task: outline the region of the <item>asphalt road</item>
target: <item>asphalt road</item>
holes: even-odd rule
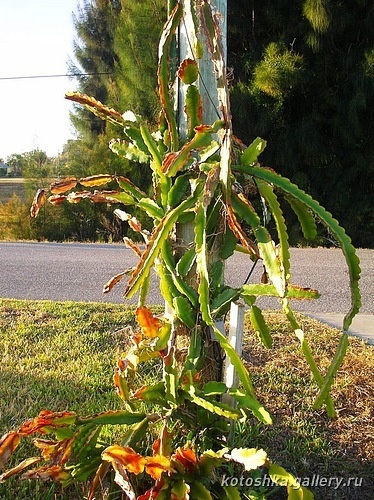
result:
[[[37,299],[64,301],[92,301],[122,303],[135,303],[137,299],[125,301],[122,296],[125,285],[125,281],[118,284],[109,294],[103,295],[102,290],[104,284],[113,276],[137,264],[137,258],[131,250],[120,244],[28,243],[6,243],[1,242],[0,247],[0,298]],[[350,306],[350,294],[348,280],[348,272],[342,252],[338,249],[305,249],[293,248],[291,252],[291,283],[317,289],[321,294],[321,298],[315,301],[293,301],[294,310],[310,313],[346,313]],[[373,268],[374,250],[360,249],[358,253],[362,268],[361,290],[363,297],[363,305],[360,312],[366,314],[374,314],[374,272]],[[235,254],[228,262],[226,269],[226,282],[233,286],[242,285],[253,263],[244,254]],[[162,299],[158,291],[157,276],[152,281],[148,302],[152,304],[162,304]],[[266,308],[279,308],[277,300],[267,299],[258,304]],[[259,281],[262,271],[261,265],[257,265],[250,282]]]

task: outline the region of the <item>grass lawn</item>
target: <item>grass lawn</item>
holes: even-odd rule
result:
[[[251,419],[237,428],[235,446],[263,447],[272,459],[299,477],[310,478],[314,475],[351,479],[351,486],[341,486],[336,490],[330,487],[311,488],[317,499],[372,499],[374,490],[374,442],[373,427],[374,365],[373,348],[352,337],[347,355],[334,383],[332,394],[338,414],[338,419],[329,420],[323,409],[317,412],[311,409],[318,390],[310,375],[306,362],[299,354],[299,345],[281,314],[269,312],[267,316],[273,333],[274,347],[270,350],[263,348],[247,322],[245,331],[243,356],[252,376],[258,397],[273,416],[274,426],[267,427]],[[121,407],[121,402],[115,393],[112,380],[115,363],[129,343],[128,328],[134,324],[133,308],[120,305],[85,303],[26,301],[0,299],[0,435],[18,426],[26,419],[37,415],[42,409],[59,410],[68,409],[84,415]],[[72,486],[64,490],[52,483],[40,484],[12,479],[0,485],[0,498],[4,500],[22,499],[43,500],[52,499],[77,500],[85,498],[82,486]],[[309,341],[319,366],[324,371],[333,355],[341,332],[306,317],[301,317]],[[18,461],[31,453],[37,455],[32,444],[20,445]],[[109,494],[106,498],[120,498]]]

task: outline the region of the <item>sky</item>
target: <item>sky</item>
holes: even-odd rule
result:
[[[68,59],[73,57],[73,49],[74,31],[72,13],[77,11],[78,0],[0,0],[0,7],[0,145],[0,159],[5,159],[13,153],[22,153],[36,149],[44,151],[50,156],[57,156],[68,139],[74,138],[74,130],[69,121],[69,114],[73,105],[63,97],[67,91],[77,90],[77,82],[67,77],[56,78],[10,79],[5,78],[41,75],[67,74]]]

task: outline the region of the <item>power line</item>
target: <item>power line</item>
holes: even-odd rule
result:
[[[91,76],[105,75],[109,75],[113,73],[110,72],[99,72],[95,73],[75,73],[65,74],[43,75],[34,75],[22,76],[4,77],[0,77],[0,80],[13,80],[30,79],[49,78],[70,77]]]

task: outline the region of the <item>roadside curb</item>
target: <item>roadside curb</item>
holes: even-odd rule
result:
[[[370,314],[358,314],[353,320],[351,325],[348,331],[349,334],[357,337],[365,341],[370,345],[374,345],[374,315]],[[332,313],[310,314],[307,315],[317,320],[325,323],[329,325],[338,329],[342,330],[344,314]]]

